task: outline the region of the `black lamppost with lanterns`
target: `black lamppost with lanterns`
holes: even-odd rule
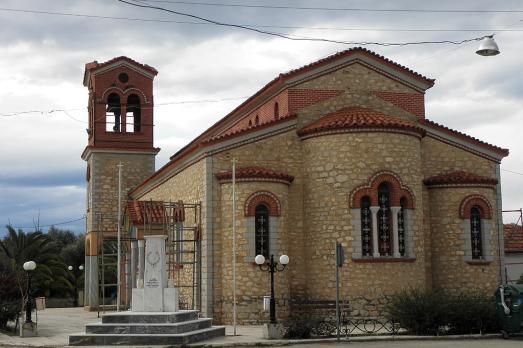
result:
[[[271,281],[270,311],[270,324],[276,324],[276,318],[274,280],[274,273],[283,271],[289,262],[289,257],[286,255],[281,255],[279,259],[279,263],[274,261],[274,255],[270,255],[270,259],[267,263],[264,255],[257,255],[255,258],[255,263],[259,266],[260,270],[265,271],[270,273]]]

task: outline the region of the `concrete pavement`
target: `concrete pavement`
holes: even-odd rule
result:
[[[80,308],[49,308],[38,312],[38,326],[39,336],[23,338],[17,336],[0,333],[0,346],[21,347],[25,346],[38,347],[63,347],[68,345],[69,334],[84,332],[86,324],[101,322],[96,312],[88,312]],[[460,336],[458,341],[453,337],[379,336],[354,337],[350,339],[350,346],[366,348],[396,347],[411,347],[462,348],[505,347],[509,348],[522,346],[522,340],[501,340],[499,335],[471,336]],[[336,345],[335,339],[299,340],[286,340],[272,341],[263,339],[263,331],[262,326],[237,326],[237,335],[233,337],[233,330],[232,326],[226,326],[226,336],[190,345],[192,347],[236,347],[259,346],[275,346],[294,345],[312,348],[328,345],[334,347],[348,347],[349,343],[345,340]]]

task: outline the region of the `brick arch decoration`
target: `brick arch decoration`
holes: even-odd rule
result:
[[[266,205],[269,209],[269,216],[280,216],[281,212],[281,205],[279,201],[276,196],[272,193],[267,191],[259,191],[250,195],[246,201],[244,210],[245,212],[245,216],[250,217],[255,216],[255,209],[258,204],[262,203]]]
[[[362,198],[366,196],[370,198],[372,206],[378,206],[378,194],[377,194],[379,185],[385,182],[389,185],[391,196],[391,206],[400,206],[400,200],[405,197],[406,201],[406,204],[404,208],[410,209],[414,209],[414,196],[410,188],[403,185],[398,175],[389,171],[380,171],[371,177],[368,184],[360,186],[353,190],[349,197],[349,201],[351,208],[360,208]]]
[[[142,104],[149,103],[149,102],[146,95],[140,90],[136,88],[132,87],[125,90],[115,86],[113,86],[108,88],[103,92],[99,102],[107,103],[107,99],[110,94],[115,93],[119,95],[122,104],[125,104],[126,101],[128,96],[132,94],[136,94],[139,97]]]
[[[476,195],[470,195],[464,198],[461,202],[459,210],[460,218],[465,219],[470,219],[471,208],[475,206],[475,207],[479,208],[481,215],[481,219],[492,219],[492,207],[490,203],[484,196],[475,194]]]

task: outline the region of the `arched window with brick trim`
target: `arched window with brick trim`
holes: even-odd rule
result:
[[[378,190],[378,201],[379,205],[378,218],[378,227],[379,251],[380,255],[384,256],[388,256],[392,255],[391,230],[390,197],[390,193],[389,184],[384,182],[379,185]]]
[[[402,184],[398,176],[390,172],[381,172],[373,176],[367,184],[356,188],[351,194],[350,199],[353,230],[361,232],[354,235],[353,250],[353,258],[366,257],[384,257],[405,258],[414,256],[412,228],[412,220],[410,212],[414,207],[414,199],[411,190]]]
[[[483,258],[482,236],[481,225],[481,213],[479,207],[473,206],[470,211],[470,225],[471,241],[472,259],[479,259]]]
[[[277,101],[274,105],[274,119],[278,119],[279,117],[279,105]]]
[[[136,94],[132,94],[127,98],[126,117],[126,132],[141,132],[141,105],[140,98]]]
[[[267,191],[258,191],[253,193],[246,199],[244,207],[244,212],[246,219],[246,236],[247,242],[244,247],[245,253],[245,261],[252,262],[257,254],[261,254],[268,258],[272,254],[276,255],[280,252],[279,247],[279,239],[281,208],[281,203],[277,196],[271,192]]]
[[[478,261],[482,262],[494,260],[491,254],[491,235],[492,225],[490,220],[492,219],[492,207],[489,201],[482,195],[475,194],[465,197],[462,201],[460,207],[460,216],[463,220],[464,260],[470,262]]]
[[[372,218],[370,209],[371,201],[368,196],[361,197],[361,236],[362,252],[362,256],[372,256]]]
[[[270,226],[269,225],[269,208],[265,204],[261,203],[256,206],[255,211],[255,255],[262,255],[268,258],[270,249],[269,246]]]
[[[112,93],[107,97],[106,114],[106,132],[121,132],[121,106],[120,97],[117,93]]]

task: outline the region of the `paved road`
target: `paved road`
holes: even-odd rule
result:
[[[512,338],[507,340],[499,339],[460,340],[448,340],[426,341],[398,341],[392,342],[388,341],[384,342],[347,342],[327,344],[328,343],[314,344],[307,344],[293,345],[289,347],[318,348],[322,347],[331,348],[397,348],[499,348],[523,348],[523,338]]]

